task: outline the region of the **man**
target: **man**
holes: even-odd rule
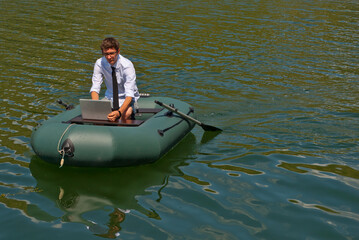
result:
[[[101,47],[102,53],[104,56],[96,61],[92,78],[92,86],[90,90],[92,100],[98,100],[102,82],[104,77],[107,89],[105,93],[105,98],[113,101],[113,111],[107,115],[108,121],[114,121],[119,118],[123,120],[130,118],[134,110],[134,103],[140,97],[136,83],[136,76],[135,69],[131,61],[121,55],[120,54],[120,46],[117,40],[113,38],[105,38],[102,42]],[[116,94],[116,89],[112,86],[117,83],[118,94]],[[118,104],[116,104],[116,95],[118,96]]]

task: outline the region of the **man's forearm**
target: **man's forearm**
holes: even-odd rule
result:
[[[121,106],[119,110],[120,110],[122,114],[126,114],[125,113],[130,105],[132,101],[132,97],[126,97],[124,102]]]
[[[99,94],[96,92],[92,91],[91,94],[91,98],[94,100],[99,100]]]

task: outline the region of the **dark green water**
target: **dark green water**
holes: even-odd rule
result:
[[[359,6],[357,0],[299,1],[280,0],[202,1],[66,1],[1,1],[0,62],[1,77],[0,118],[0,213],[0,239],[100,239],[117,237],[123,239],[359,239],[359,24]],[[100,56],[99,45],[102,39],[113,35],[122,43],[122,54],[133,61],[136,68],[138,85],[141,92],[178,98],[192,104],[200,121],[222,128],[224,132],[216,136],[205,134],[198,126],[174,150],[154,164],[128,168],[106,169],[60,168],[45,163],[34,155],[30,145],[31,131],[42,121],[63,111],[55,101],[60,98],[67,103],[77,104],[80,97],[88,97],[94,61]]]

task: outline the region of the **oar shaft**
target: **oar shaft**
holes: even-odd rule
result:
[[[204,124],[188,115],[185,114],[179,111],[175,108],[163,103],[159,101],[155,100],[155,103],[171,111],[172,112],[176,113],[186,119],[192,121],[200,126],[206,131],[222,131],[222,130],[216,127]]]
[[[156,103],[161,106],[162,106],[167,109],[171,111],[176,113],[181,116],[198,124],[198,125],[202,125],[203,124],[199,121],[181,112],[176,108],[174,108],[166,104],[159,101],[155,100],[155,104]]]

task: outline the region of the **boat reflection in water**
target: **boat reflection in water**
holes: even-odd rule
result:
[[[84,224],[88,229],[96,235],[107,238],[114,238],[118,236],[121,229],[120,223],[125,221],[126,215],[132,211],[137,211],[151,218],[162,219],[154,210],[143,208],[136,200],[136,196],[151,194],[147,189],[153,186],[158,186],[158,197],[157,201],[161,201],[161,192],[166,186],[169,176],[182,176],[183,174],[178,167],[186,165],[185,160],[196,150],[196,140],[193,134],[189,133],[176,147],[160,160],[155,163],[146,165],[120,168],[90,168],[64,167],[60,169],[57,165],[47,163],[35,156],[30,163],[30,170],[37,182],[38,193],[55,202],[59,209],[61,209],[64,213],[60,218],[64,222],[75,222]],[[98,217],[101,223],[95,223]],[[53,217],[51,221],[59,218]]]

